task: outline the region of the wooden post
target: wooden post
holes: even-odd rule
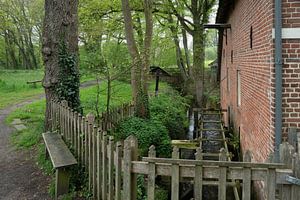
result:
[[[107,133],[105,132],[103,132],[102,147],[102,199],[107,199]]]
[[[296,151],[297,147],[297,127],[292,127],[288,129],[288,143],[293,146]]]
[[[80,136],[81,140],[81,158],[82,166],[85,166],[85,145],[86,131],[85,133],[86,129],[85,130],[86,121],[85,116],[82,116],[81,125],[81,138]]]
[[[218,194],[218,200],[225,200],[226,198],[226,184],[227,172],[227,168],[225,167],[220,167],[219,173],[220,175],[219,179]],[[219,157],[219,161],[227,161],[227,152],[223,147],[220,151]]]
[[[284,142],[280,145],[280,159],[281,163],[284,163],[287,167],[291,169],[292,167],[293,157],[294,151],[295,153],[294,147],[289,144],[290,143]],[[292,190],[290,185],[281,185],[279,189],[280,193],[281,199],[291,199],[291,194]],[[271,181],[270,179],[270,185],[271,183],[272,179]]]
[[[174,200],[179,200],[179,180],[180,176],[179,171],[179,165],[177,164],[172,164],[172,169],[171,167],[172,173],[171,182],[171,199]],[[173,147],[172,158],[175,159],[179,159],[179,148],[176,146]]]
[[[82,130],[81,132],[82,128],[81,130],[82,118],[82,116],[79,112],[77,120],[77,129],[78,131],[77,138],[78,136],[77,141],[77,156],[79,160],[80,165],[82,164],[81,161],[82,163],[81,156],[81,138]]]
[[[55,199],[57,200],[60,195],[67,194],[69,189],[69,172],[64,168],[57,168],[56,170],[56,174],[55,191]]]
[[[300,155],[295,153],[293,157],[293,176],[298,179],[300,179]],[[298,185],[293,185],[292,188],[291,200],[299,200],[300,198],[300,186]]]
[[[102,178],[101,174],[102,174],[102,142],[102,130],[100,129],[98,129],[97,140],[97,199],[100,200],[102,196]]]
[[[111,136],[109,137],[108,150],[108,200],[113,200],[113,192],[114,180],[113,176],[114,164],[114,140],[113,136]]]
[[[203,178],[203,167],[200,165],[196,165],[195,168],[194,186],[194,196],[195,200],[202,200]],[[203,158],[202,149],[197,147],[195,156],[196,160],[202,160]]]
[[[97,126],[95,126],[93,127],[92,142],[92,180],[93,196],[95,200],[97,196],[97,164],[97,142],[97,136],[98,130]]]
[[[251,198],[251,168],[244,168],[243,171],[243,184],[242,199],[245,200],[250,200]],[[251,162],[251,153],[249,150],[245,152],[243,160],[245,162]]]
[[[148,196],[148,200],[155,200],[155,176],[156,178],[155,163],[153,162],[149,162],[148,167],[149,165],[148,181],[147,192]],[[151,145],[149,149],[148,156],[149,157],[156,157],[155,145]]]
[[[127,191],[125,192],[124,193],[124,199],[127,200],[136,200],[137,196],[137,175],[131,173],[131,162],[137,160],[137,155],[138,145],[136,137],[131,135],[125,140],[124,149],[124,174],[123,191]]]
[[[122,144],[121,142],[117,142],[116,149],[116,156],[115,173],[115,200],[120,200],[122,199],[121,194],[121,185],[122,167]]]
[[[93,150],[92,152],[93,146],[92,142],[93,132],[93,126],[95,118],[95,116],[91,113],[90,112],[87,116],[88,123],[87,140],[87,147],[86,149],[88,153],[86,154],[87,156],[87,161],[88,173],[89,187],[89,191],[92,191],[93,171]]]

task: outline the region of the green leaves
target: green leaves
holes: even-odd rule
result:
[[[81,110],[80,104],[79,93],[80,79],[77,67],[77,56],[69,53],[65,43],[62,41],[59,48],[59,64],[60,70],[59,79],[59,83],[57,84],[56,91],[60,101],[64,100],[68,101],[70,107],[79,112],[83,112]]]

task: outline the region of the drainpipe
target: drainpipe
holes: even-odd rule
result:
[[[280,162],[279,147],[281,143],[282,139],[282,9],[281,0],[275,0],[275,151],[274,149],[275,157],[275,162]]]

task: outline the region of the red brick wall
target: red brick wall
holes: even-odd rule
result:
[[[282,43],[283,43],[283,79],[283,123],[284,133],[287,133],[287,128],[292,126],[300,128],[300,39],[283,39]],[[283,16],[283,28],[300,28],[300,0],[283,0],[283,10],[282,8]]]
[[[227,32],[227,46],[226,43],[226,35],[223,39],[223,51],[226,54],[222,56],[221,79],[225,79],[221,83],[221,103],[223,108],[231,107],[231,120],[236,131],[240,127],[241,146],[243,151],[247,150],[251,150],[253,154],[253,160],[262,162],[266,159],[269,153],[273,150],[274,136],[274,126],[271,120],[271,101],[272,103],[271,91],[273,86],[271,83],[272,76],[271,72],[275,66],[271,63],[273,52],[272,34],[273,22],[273,0],[239,0],[235,5],[228,20],[232,27]],[[241,105],[237,107],[237,70],[240,70],[241,80]],[[251,25],[253,30],[253,46],[251,50],[250,46],[250,33]],[[231,64],[231,51],[233,51],[233,61]],[[227,79],[227,67],[228,69],[228,76],[229,82]],[[225,117],[225,123],[229,118]]]

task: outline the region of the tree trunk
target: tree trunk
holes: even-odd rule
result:
[[[203,100],[204,86],[203,88],[204,76],[204,54],[203,37],[204,31],[202,27],[199,22],[199,24],[195,24],[195,26],[193,38],[193,66],[191,71],[192,73],[192,77],[194,85],[194,94],[196,101],[197,106],[202,106]]]
[[[67,0],[61,1],[45,0],[45,15],[43,27],[42,40],[42,51],[43,59],[45,66],[45,75],[43,81],[43,86],[45,90],[46,98],[45,128],[47,130],[49,130],[51,122],[50,115],[50,109],[49,105],[50,101],[58,99],[56,92],[56,87],[58,83],[58,79],[60,70],[59,65],[59,45],[63,42],[65,43],[69,52],[74,55],[78,58],[78,16],[77,12],[78,6],[78,0]]]
[[[183,43],[185,55],[187,68],[188,76],[192,73],[190,71],[191,69],[190,62],[189,53],[187,39],[186,29],[185,31],[182,27],[182,31]]]

